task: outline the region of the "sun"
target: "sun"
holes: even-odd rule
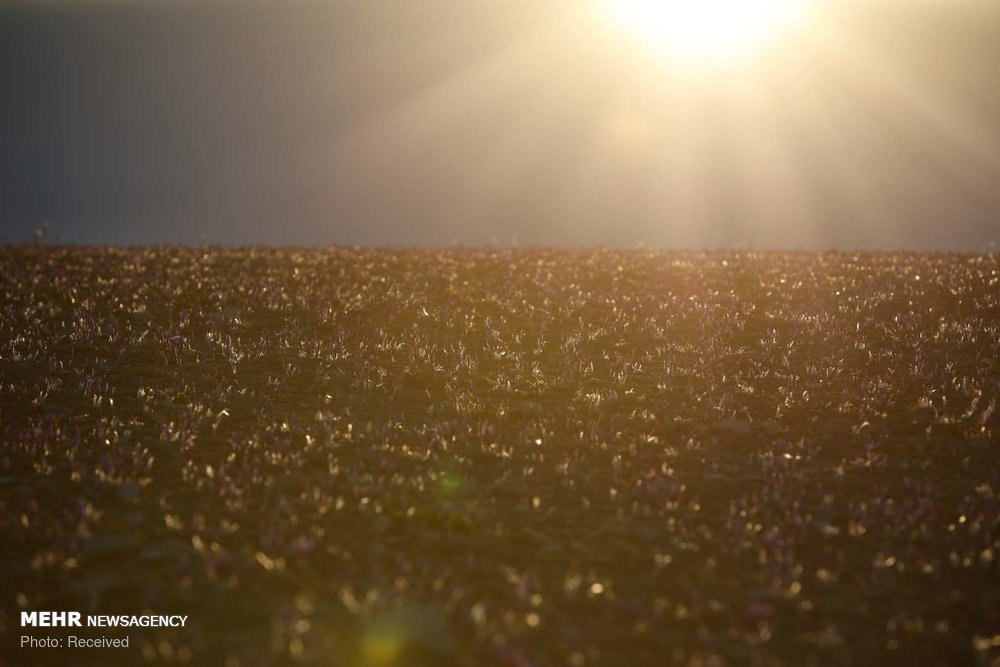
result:
[[[598,0],[601,11],[624,30],[659,55],[675,63],[697,66],[728,63],[749,58],[773,43],[779,38],[801,25],[811,4],[810,0]]]

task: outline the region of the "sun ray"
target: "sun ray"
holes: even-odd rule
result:
[[[671,63],[694,68],[731,63],[748,59],[800,24],[808,13],[811,3],[806,0],[622,0],[599,0],[598,5],[604,15],[651,50]]]
[[[1000,137],[983,119],[971,115],[952,102],[950,97],[931,90],[918,78],[904,74],[880,52],[853,41],[848,45],[840,34],[828,32],[818,37],[816,43],[827,64],[839,72],[843,79],[852,83],[871,106],[887,109],[899,125],[914,124],[914,136],[925,134],[949,145],[950,152],[970,161],[981,175],[996,176],[1000,171]]]

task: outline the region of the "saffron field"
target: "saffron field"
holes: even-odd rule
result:
[[[343,665],[355,667],[513,665],[1000,665],[1000,259],[990,255],[859,253],[664,253],[639,250],[84,248],[33,246],[0,247],[0,665]],[[79,629],[78,636],[131,636],[129,649],[18,649],[21,610],[65,610],[94,614],[188,614],[186,628]],[[31,633],[65,637],[66,629],[33,629]]]

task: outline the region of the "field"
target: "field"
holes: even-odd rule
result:
[[[446,250],[89,249],[36,246],[0,248],[0,665],[344,665],[349,667],[617,665],[1000,665],[1000,260],[994,256],[929,254],[657,253],[644,251]],[[188,628],[132,630],[130,649],[19,649],[21,609],[111,614],[188,614]]]

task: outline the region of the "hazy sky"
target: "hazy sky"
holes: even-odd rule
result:
[[[612,24],[587,1],[385,0],[371,2],[87,0],[59,3],[34,0],[0,5],[0,241],[24,241],[44,221],[58,240],[79,243],[374,244],[511,244],[710,247],[988,250],[1000,237],[1000,3],[993,0],[864,0],[819,3],[809,24],[750,59],[705,71],[678,67]]]

